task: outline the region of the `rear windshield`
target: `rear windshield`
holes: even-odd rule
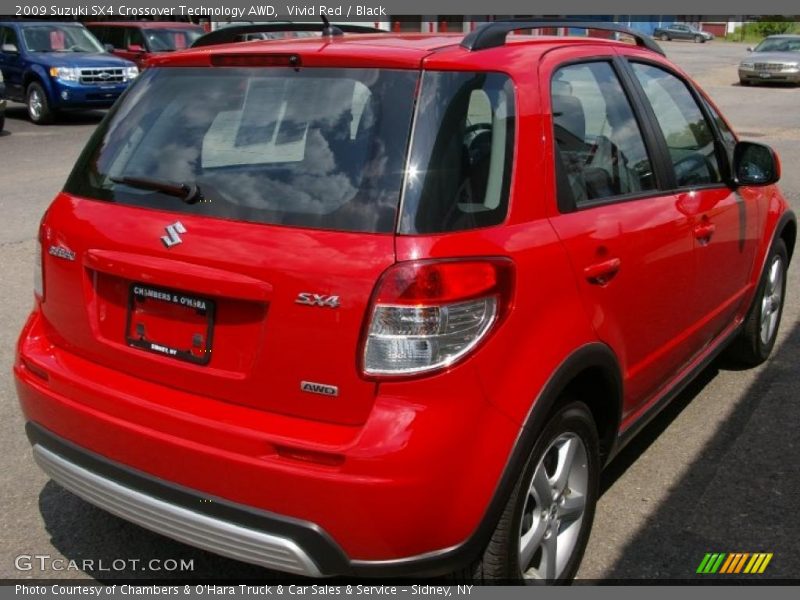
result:
[[[182,68],[148,69],[93,137],[66,185],[66,192],[130,205],[255,222],[352,231],[388,232],[394,229],[418,72],[363,69],[233,68]],[[203,198],[190,204],[163,192],[120,182],[133,179],[146,179],[177,185],[197,186]]]
[[[506,217],[514,135],[514,90],[507,76],[489,73],[425,72],[417,99],[419,71],[372,69],[258,68],[218,67],[210,68],[152,68],[147,70],[95,132],[64,188],[71,194],[129,205],[252,222],[334,230],[367,232],[436,233],[498,224]],[[409,142],[415,105],[414,139]]]

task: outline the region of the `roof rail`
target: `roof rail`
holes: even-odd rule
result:
[[[665,56],[665,52],[650,36],[633,30],[627,27],[613,23],[584,21],[544,19],[540,20],[509,20],[488,22],[467,35],[462,39],[461,46],[471,51],[476,51],[505,45],[507,35],[512,32],[525,29],[564,28],[595,29],[625,34],[633,38],[638,46],[642,47]]]
[[[338,24],[334,25],[323,23],[312,23],[275,22],[271,23],[262,23],[227,26],[203,35],[194,42],[191,47],[196,48],[240,41],[241,36],[260,33],[307,32],[319,32],[325,35],[338,35],[342,33],[357,33],[361,34],[376,33],[388,33],[384,30],[365,26],[345,24]]]

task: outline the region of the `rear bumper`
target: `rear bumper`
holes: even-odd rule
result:
[[[324,573],[341,573],[350,570],[344,554],[326,534],[313,524],[285,518],[215,499],[210,499],[194,491],[164,482],[100,457],[62,439],[36,424],[27,423],[26,431],[33,447],[33,456],[40,468],[61,486],[87,501],[133,523],[191,545],[242,561],[298,575],[318,577]]]
[[[397,385],[379,393],[367,422],[360,426],[342,426],[277,415],[189,394],[110,370],[53,345],[37,310],[22,331],[14,370],[20,403],[28,422],[37,461],[48,474],[78,495],[122,517],[182,541],[225,555],[232,540],[238,559],[297,574],[314,575],[371,575],[440,574],[460,567],[481,548],[474,535],[489,519],[486,515],[520,428],[483,398],[478,384],[456,388],[432,379],[415,388],[414,398],[403,398]],[[281,454],[279,447],[341,457],[336,464],[319,463]],[[203,534],[186,533],[203,522]],[[144,507],[154,516],[143,522]],[[104,490],[101,495],[91,495],[91,487]]]

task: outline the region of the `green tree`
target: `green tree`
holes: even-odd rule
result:
[[[762,36],[765,37],[770,35],[783,34],[793,32],[795,28],[795,22],[787,17],[781,16],[765,16],[760,18],[758,22],[754,26],[755,30]]]

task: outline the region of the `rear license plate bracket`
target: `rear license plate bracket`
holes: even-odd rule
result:
[[[174,290],[137,283],[130,285],[128,313],[126,327],[126,341],[129,346],[190,363],[205,365],[210,363],[215,314],[215,302],[207,298]]]

